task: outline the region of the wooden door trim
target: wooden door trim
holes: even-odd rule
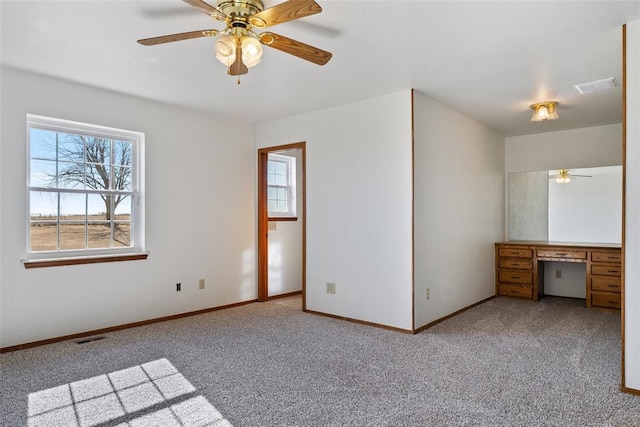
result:
[[[626,137],[627,120],[626,113],[626,87],[627,83],[626,68],[626,23],[622,27],[622,236],[621,243],[622,249],[621,254],[622,258],[621,285],[621,391],[630,392],[626,387],[625,356],[625,298],[626,276],[625,268],[626,258],[626,196],[626,148],[627,144]]]
[[[257,217],[258,235],[258,263],[257,270],[258,292],[258,301],[263,302],[268,300],[268,222],[267,199],[267,183],[266,174],[268,157],[269,153],[288,150],[301,149],[302,185],[298,184],[302,194],[302,213],[297,217],[301,220],[302,232],[302,279],[302,310],[306,311],[306,142],[295,143],[258,149],[258,187],[257,191],[258,199],[258,213]]]

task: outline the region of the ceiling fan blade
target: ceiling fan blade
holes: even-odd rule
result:
[[[319,13],[323,10],[314,0],[289,0],[285,2],[264,10],[250,17],[250,23],[257,28],[263,28],[275,25]]]
[[[248,73],[248,69],[242,60],[242,49],[239,45],[236,49],[236,58],[234,63],[230,65],[228,70],[228,74],[232,76],[236,76],[246,74]]]
[[[594,176],[586,175],[582,175],[568,174],[569,177],[588,177],[590,178]]]
[[[332,57],[331,53],[289,38],[284,36],[269,32],[260,33],[260,42],[265,45],[314,63],[321,65],[325,65]]]
[[[194,7],[215,18],[220,17],[227,19],[228,17],[218,9],[201,0],[182,0],[190,5]]]
[[[138,40],[137,42],[143,45],[148,46],[190,39],[204,37],[212,37],[217,35],[219,31],[211,29],[207,30],[203,30],[187,32],[161,36],[143,39]]]

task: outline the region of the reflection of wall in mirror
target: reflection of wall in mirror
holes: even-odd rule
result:
[[[548,240],[548,206],[547,202],[548,176],[546,171],[538,172],[509,173],[509,232],[509,240]]]

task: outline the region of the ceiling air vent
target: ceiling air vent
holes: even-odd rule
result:
[[[604,79],[588,82],[573,85],[573,88],[580,94],[585,94],[607,89],[616,88],[618,85],[614,78],[607,78]]]

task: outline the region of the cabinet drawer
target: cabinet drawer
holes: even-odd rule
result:
[[[602,252],[592,251],[592,262],[602,262],[621,263],[621,252]]]
[[[551,258],[570,259],[574,259],[578,260],[587,258],[587,251],[581,251],[561,249],[538,249],[537,254],[538,258]]]
[[[500,284],[499,287],[499,295],[504,296],[511,296],[523,298],[532,299],[533,294],[531,286]]]
[[[534,255],[532,249],[520,248],[499,248],[498,253],[500,257],[507,257],[526,258],[530,258]]]
[[[504,268],[524,270],[532,270],[533,265],[532,260],[528,259],[518,259],[502,258],[498,260],[499,268]]]
[[[532,272],[527,271],[507,270],[499,270],[498,276],[499,282],[513,283],[516,284],[532,284]]]
[[[594,275],[620,276],[621,276],[621,266],[617,265],[597,264],[591,264],[591,274]]]
[[[600,293],[591,293],[591,305],[595,307],[600,307],[609,308],[620,309],[621,303],[621,299],[620,294]]]
[[[621,278],[614,276],[591,276],[591,291],[602,291],[609,292],[620,293],[621,287]]]

